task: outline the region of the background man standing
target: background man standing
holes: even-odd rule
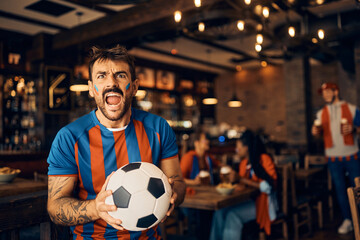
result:
[[[358,144],[358,138],[356,132],[360,125],[360,110],[353,105],[344,101],[339,99],[339,87],[334,83],[324,83],[319,90],[319,94],[321,94],[326,104],[316,115],[317,119],[312,128],[312,134],[315,136],[323,135],[325,150],[325,154],[328,160],[328,165],[335,188],[336,194],[344,221],[338,229],[338,233],[345,234],[353,230],[351,219],[351,214],[346,192],[346,179],[345,175],[347,171],[351,182],[354,186],[354,178],[360,175],[360,159]]]

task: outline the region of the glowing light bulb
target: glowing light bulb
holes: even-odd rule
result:
[[[245,24],[243,20],[239,20],[238,22],[237,20],[237,28],[241,31],[245,30],[244,29],[244,26]]]
[[[201,7],[201,0],[194,0],[194,5],[197,7]]]
[[[257,34],[256,37],[256,41],[258,44],[262,44],[263,42],[263,35],[261,34]]]
[[[266,61],[261,61],[261,65],[262,67],[266,67],[268,65]]]
[[[269,10],[269,8],[265,6],[264,6],[262,10],[262,13],[265,18],[268,18],[270,13]]]
[[[315,44],[319,42],[318,41],[316,38],[312,38],[312,42]]]
[[[199,22],[198,26],[198,30],[201,32],[203,32],[205,29],[205,24],[203,22]]]
[[[250,5],[251,4],[251,0],[244,0],[244,2],[246,5]]]
[[[288,33],[290,37],[294,37],[295,35],[295,28],[292,26],[291,25],[288,29]]]
[[[174,14],[174,19],[176,23],[177,21],[177,23],[181,21],[182,15],[181,11],[175,11]]]
[[[325,33],[323,29],[319,29],[317,33],[318,33],[319,40],[320,38],[321,40],[324,39],[325,35]]]
[[[255,46],[255,48],[256,52],[260,52],[262,50],[262,46],[260,44],[256,43]]]

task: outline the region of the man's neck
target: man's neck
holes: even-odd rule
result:
[[[340,99],[339,98],[335,98],[333,102],[332,100],[331,104],[330,102],[329,105],[334,105],[340,102]]]
[[[128,125],[130,121],[131,115],[131,108],[129,108],[129,109],[120,120],[112,121],[108,119],[97,109],[95,113],[100,123],[107,128],[122,128]]]

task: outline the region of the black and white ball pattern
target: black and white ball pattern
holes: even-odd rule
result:
[[[106,198],[105,203],[108,204],[117,206],[117,210],[108,213],[113,217],[122,221],[122,226],[129,231],[141,231],[152,227],[159,223],[165,216],[170,206],[170,199],[172,194],[172,190],[167,177],[157,166],[151,163],[143,162],[137,162],[128,164],[117,170],[110,179],[106,189],[108,190],[112,190],[113,195]]]

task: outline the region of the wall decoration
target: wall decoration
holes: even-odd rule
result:
[[[47,106],[48,110],[70,110],[71,105],[70,96],[70,92],[69,87],[72,80],[72,73],[71,69],[62,67],[52,66],[46,66],[44,76],[47,92]]]
[[[160,70],[157,70],[156,75],[156,88],[164,90],[174,90],[175,84],[175,74],[172,72]]]
[[[155,86],[155,74],[153,69],[144,67],[136,67],[135,72],[136,70],[136,75],[139,80],[139,85],[142,87],[150,88],[154,88]]]

